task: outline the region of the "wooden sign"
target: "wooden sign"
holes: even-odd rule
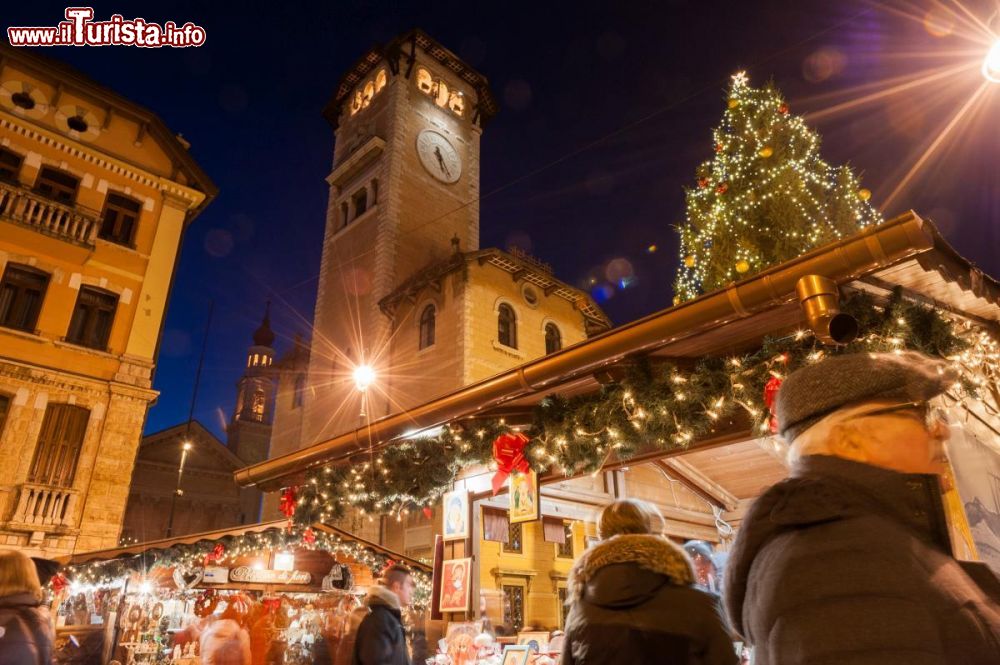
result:
[[[302,571],[284,571],[265,569],[255,569],[248,566],[240,566],[230,571],[230,582],[273,584],[310,584],[312,577],[310,573]]]

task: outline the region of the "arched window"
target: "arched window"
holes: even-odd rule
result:
[[[435,342],[436,314],[436,309],[433,304],[429,304],[422,310],[419,321],[419,349],[424,349],[432,346]]]
[[[547,323],[545,326],[545,344],[546,354],[550,354],[559,351],[562,347],[561,335],[557,326],[552,323]]]
[[[509,305],[505,303],[499,306],[498,311],[498,342],[503,345],[517,349],[517,341],[516,318],[513,308]]]
[[[258,422],[263,422],[264,418],[266,397],[263,390],[255,390],[252,397],[251,406],[251,411],[252,419]]]

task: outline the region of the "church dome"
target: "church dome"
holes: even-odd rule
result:
[[[261,324],[253,334],[253,341],[256,346],[272,347],[275,340],[275,335],[270,326],[269,314],[270,302],[268,302],[266,308],[265,314]]]

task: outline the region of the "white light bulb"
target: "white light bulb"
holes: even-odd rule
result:
[[[982,70],[983,76],[989,81],[996,83],[1000,83],[1000,39],[991,48],[984,60]]]
[[[366,364],[363,364],[356,367],[353,372],[353,376],[356,386],[359,391],[364,391],[375,381],[376,375],[375,370],[370,366]]]

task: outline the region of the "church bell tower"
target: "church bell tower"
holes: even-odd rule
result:
[[[227,447],[245,463],[252,464],[265,460],[268,456],[273,416],[275,384],[272,367],[275,354],[273,346],[276,337],[270,327],[269,302],[262,321],[252,337],[253,344],[248,348],[245,372],[237,383],[237,400],[235,409],[227,431]]]
[[[422,31],[414,30],[370,51],[345,75],[324,113],[336,133],[332,170],[326,179],[329,186],[326,226],[310,357],[309,394],[304,415],[302,445],[306,445],[359,426],[364,404],[350,376],[357,365],[375,362],[387,344],[393,322],[378,308],[381,299],[426,267],[455,253],[455,241],[463,252],[479,248],[479,203],[480,138],[484,125],[498,108],[485,78]],[[391,404],[368,404],[368,418],[385,415]]]

